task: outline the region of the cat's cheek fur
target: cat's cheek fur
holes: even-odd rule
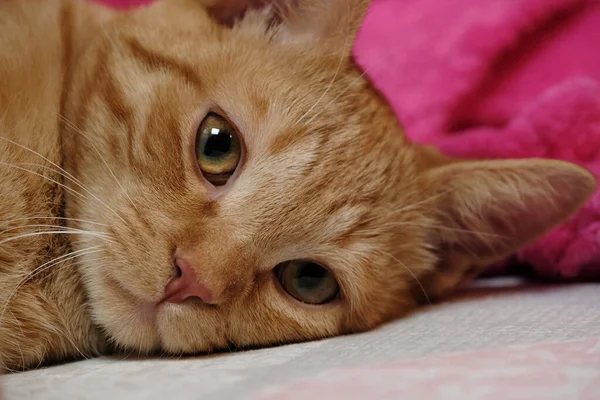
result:
[[[86,282],[86,290],[93,320],[112,338],[117,348],[126,349],[134,349],[140,352],[150,353],[160,348],[160,339],[156,327],[156,316],[154,308],[149,308],[142,302],[134,297],[115,280],[109,277],[99,268],[91,268],[82,273]]]
[[[194,302],[181,304],[144,304],[129,294],[118,283],[109,281],[99,276],[91,277],[94,282],[102,281],[102,285],[87,285],[95,319],[109,333],[118,348],[148,353],[163,352],[176,355],[183,354],[205,353],[225,348],[269,345],[329,337],[344,332],[351,332],[343,327],[344,317],[347,313],[346,304],[340,303],[324,306],[312,306],[298,304],[276,288],[276,282],[265,274],[254,289],[242,300],[218,307],[201,306]]]

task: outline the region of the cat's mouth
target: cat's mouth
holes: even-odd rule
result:
[[[154,304],[145,304],[140,307],[140,316],[144,322],[145,322],[149,325],[156,326],[156,321],[158,309],[158,306]]]
[[[164,350],[165,343],[161,333],[159,314],[172,312],[171,304],[166,302],[164,296],[159,300],[142,299],[138,296],[128,287],[115,278],[107,276],[105,283],[114,295],[110,297],[116,300],[111,303],[112,313],[116,313],[117,318],[101,322],[108,330],[113,339],[126,348],[136,349],[146,354],[153,354]]]
[[[107,286],[113,288],[117,296],[123,299],[136,310],[144,325],[149,325],[156,326],[156,318],[162,300],[155,302],[152,301],[146,302],[141,299],[127,287],[121,283],[118,279],[110,276],[106,276]]]

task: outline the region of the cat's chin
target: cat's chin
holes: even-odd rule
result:
[[[196,298],[190,298],[178,304],[168,302],[163,289],[164,285],[158,278],[155,283],[127,280],[123,275],[116,271],[84,269],[86,285],[94,322],[103,328],[112,342],[125,353],[130,352],[137,354],[172,354],[176,355],[202,353],[227,347],[228,330],[231,318],[235,319],[232,308],[224,305],[219,307],[207,304]]]
[[[203,330],[205,318],[208,326],[213,326],[216,311],[207,306],[190,301],[183,304],[173,304],[160,301],[156,302],[144,302],[134,296],[131,292],[119,285],[109,285],[111,296],[105,296],[94,307],[100,323],[111,338],[117,345],[126,351],[132,351],[142,354],[169,353],[178,355],[183,354],[199,353],[214,349],[215,345],[211,344],[205,337],[212,329]]]
[[[219,311],[209,306],[191,301],[179,304],[162,303],[156,306],[155,321],[155,326],[160,339],[161,351],[177,355],[202,353],[225,347],[223,327],[220,322]]]
[[[141,354],[152,354],[161,350],[161,341],[156,323],[157,315],[159,310],[156,306],[156,302],[141,299],[125,286],[108,274],[100,275],[95,274],[88,276],[87,289],[94,322],[100,326],[106,333],[110,342],[114,343],[117,348],[126,352],[130,351]]]

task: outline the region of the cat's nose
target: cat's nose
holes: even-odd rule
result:
[[[175,261],[175,265],[177,269],[177,275],[166,285],[164,295],[162,302],[178,304],[183,302],[191,298],[197,298],[208,304],[212,304],[215,300],[213,292],[202,282],[198,278],[192,267],[191,263],[185,259],[178,257]]]

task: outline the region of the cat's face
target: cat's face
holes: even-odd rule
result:
[[[100,252],[81,259],[94,317],[119,344],[142,350],[163,349],[173,352],[204,351],[233,344],[241,346],[325,337],[374,324],[400,312],[413,279],[395,256],[417,269],[429,261],[420,233],[378,227],[389,223],[389,211],[416,202],[415,157],[390,110],[352,64],[349,57],[353,32],[348,33],[347,49],[342,51],[264,34],[264,23],[248,21],[232,31],[210,20],[200,6],[192,2],[166,2],[116,21],[88,55],[85,72],[74,82],[72,122],[83,132],[72,132],[71,140],[78,143],[71,170],[96,197],[70,198],[69,216],[109,225],[82,224],[86,229],[109,233],[111,242],[96,238],[79,240],[77,250],[101,246]],[[165,287],[177,272],[175,258],[186,259],[214,297],[209,305],[194,301],[156,306],[165,295]],[[311,284],[294,276],[318,267],[283,263],[296,260],[318,263],[330,273],[311,289],[299,286]],[[402,215],[402,220],[422,224],[428,221],[415,209]],[[212,129],[222,129],[226,138],[209,138]],[[407,284],[387,286],[391,278]],[[206,155],[221,150],[220,157]],[[384,298],[394,299],[375,307]]]
[[[115,17],[77,65],[68,97],[65,143],[68,169],[90,191],[81,196],[67,195],[67,216],[83,220],[77,227],[99,233],[75,240],[93,318],[118,345],[140,351],[201,352],[232,346],[252,346],[319,338],[367,329],[403,313],[416,303],[415,294],[426,289],[432,295],[463,280],[474,260],[463,255],[480,251],[479,264],[515,247],[458,235],[451,226],[457,221],[445,207],[461,200],[444,197],[463,166],[438,168],[441,158],[407,143],[393,113],[350,60],[351,42],[366,8],[365,0],[334,0],[324,7],[297,12],[299,19],[328,12],[341,18],[323,18],[313,27],[290,20],[266,32],[265,15],[250,15],[234,29],[219,25],[193,0],[164,1],[144,10]],[[195,298],[164,301],[167,283],[190,270],[202,284],[205,302]],[[566,200],[559,215],[550,215],[552,224],[571,211],[589,193],[589,176],[573,167],[565,169],[587,180],[580,195]],[[513,224],[470,226],[468,215],[455,231],[477,229],[505,233]],[[480,174],[483,168],[464,167],[468,173]],[[518,242],[540,233],[546,225]]]

